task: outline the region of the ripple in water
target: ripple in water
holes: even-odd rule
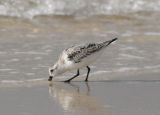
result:
[[[91,0],[93,1],[87,0],[62,0],[24,0],[26,1],[18,0],[11,0],[13,1],[7,0],[1,0],[0,11],[0,15],[11,16],[24,17],[31,18],[38,15],[70,15],[85,16],[97,14],[121,14],[134,12],[143,11],[160,11],[160,2],[157,0],[158,1],[152,0],[106,0]],[[120,3],[124,2],[123,3],[123,4]]]

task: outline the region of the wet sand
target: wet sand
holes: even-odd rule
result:
[[[52,84],[45,81],[38,81],[22,83],[18,83],[13,85],[4,83],[0,87],[0,103],[1,101],[0,108],[1,114],[8,115],[49,115],[47,114],[64,115],[106,115],[159,115],[160,113],[159,109],[160,105],[160,99],[159,101],[160,94],[159,90],[160,86],[160,81],[147,80],[143,81],[139,80],[140,81],[130,80],[110,80],[112,81],[90,82],[87,83],[83,82],[73,82],[69,84],[61,82],[53,82]]]

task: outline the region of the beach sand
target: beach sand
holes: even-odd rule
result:
[[[1,101],[0,108],[1,114],[6,115],[64,115],[122,115],[159,115],[160,113],[159,109],[160,105],[160,99],[159,101],[160,93],[159,91],[160,87],[160,80],[127,80],[112,80],[97,82],[87,82],[89,83],[81,82],[71,82],[70,84],[61,82],[54,82],[50,83],[46,81],[42,80],[38,81],[31,81],[23,83],[14,83],[10,84],[4,83],[0,85],[0,103]]]

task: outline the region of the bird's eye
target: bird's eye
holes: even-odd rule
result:
[[[52,74],[54,70],[52,69],[50,71]]]

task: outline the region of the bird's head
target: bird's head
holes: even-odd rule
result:
[[[49,74],[52,78],[53,77],[57,76],[58,72],[58,64],[57,63],[53,65],[54,66],[49,67]]]
[[[57,76],[65,72],[64,66],[63,68],[59,63],[54,64],[53,66],[49,67],[49,72],[50,78],[49,76],[49,81],[51,81],[53,77]]]

